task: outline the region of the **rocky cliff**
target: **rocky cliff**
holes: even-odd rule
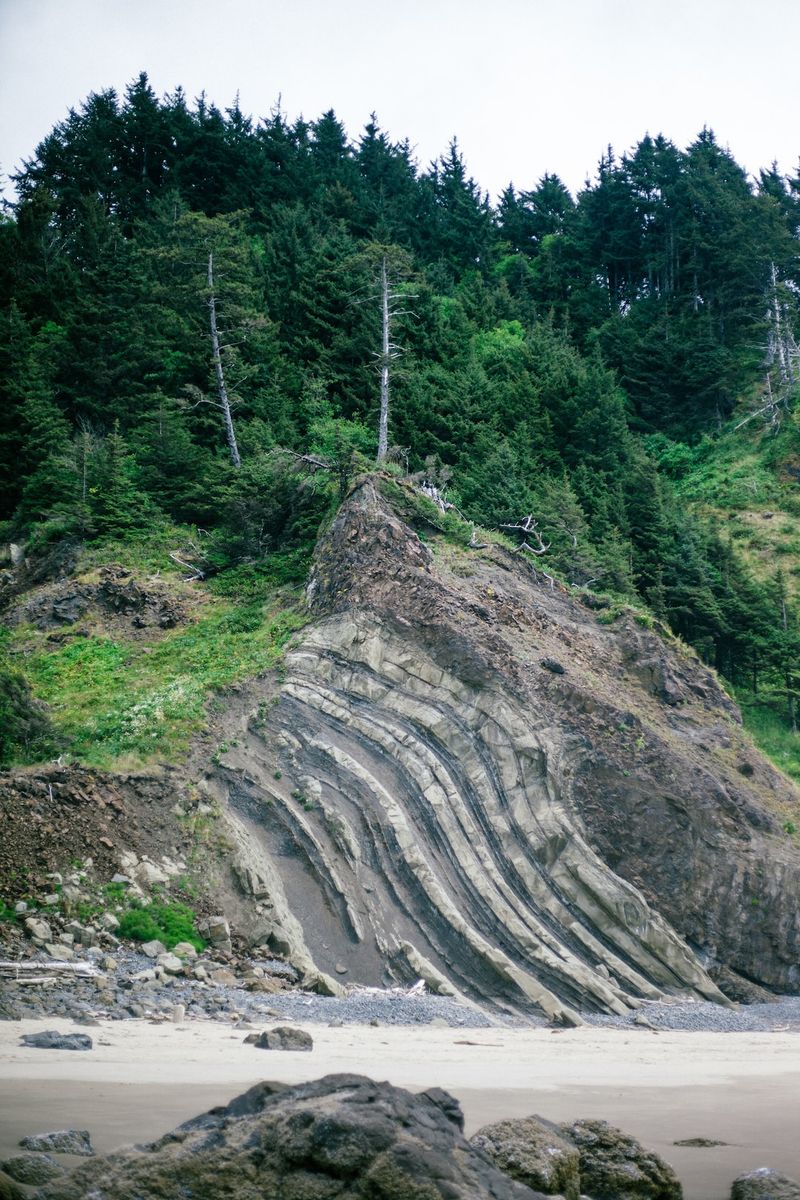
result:
[[[307,594],[314,619],[287,657],[284,678],[244,696],[236,744],[205,780],[227,813],[236,873],[245,896],[237,916],[252,936],[290,954],[306,975],[335,991],[335,979],[378,985],[424,978],[430,987],[520,1014],[541,1009],[552,1018],[575,1022],[581,1009],[620,1012],[667,993],[723,1000],[714,978],[735,994],[754,979],[776,990],[797,991],[800,984],[800,851],[783,827],[799,810],[797,792],[757,753],[743,732],[736,707],[696,658],[627,615],[603,625],[595,612],[503,548],[469,549],[415,532],[410,493],[392,483],[368,478],[356,486],[319,545]]]

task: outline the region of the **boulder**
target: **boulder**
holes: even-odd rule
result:
[[[143,861],[134,868],[134,877],[141,887],[148,889],[169,882],[169,875],[165,870],[148,861]]]
[[[97,931],[91,926],[84,925],[75,920],[68,923],[66,927],[66,931],[72,934],[76,943],[88,948],[94,947],[97,937]]]
[[[33,917],[29,917],[24,921],[24,926],[28,934],[32,939],[43,943],[52,941],[52,933],[50,925],[45,921],[39,918]]]
[[[57,960],[68,961],[74,959],[75,953],[71,946],[64,943],[56,943],[46,942],[43,948],[45,952],[49,957]]]
[[[245,1043],[253,1044],[260,1048],[271,1050],[304,1051],[311,1051],[313,1047],[313,1039],[306,1031],[290,1026],[281,1026],[258,1033],[250,1034],[244,1039]]]
[[[576,1146],[562,1137],[555,1126],[537,1115],[521,1119],[510,1119],[483,1127],[470,1139],[472,1144],[486,1153],[499,1169],[519,1181],[548,1195],[562,1195],[568,1200],[578,1200],[580,1195],[579,1152]]]
[[[173,953],[168,952],[159,955],[157,961],[158,965],[169,975],[177,975],[183,972],[184,966],[182,959]]]
[[[458,1103],[437,1089],[418,1095],[356,1075],[335,1075],[293,1087],[262,1082],[228,1104],[190,1121],[148,1147],[119,1151],[80,1166],[66,1178],[43,1187],[38,1200],[75,1200],[92,1195],[108,1197],[159,1196],[161,1200],[210,1200],[220,1195],[221,1172],[226,1196],[295,1197],[305,1200],[367,1196],[374,1200],[533,1200],[540,1194],[504,1175],[463,1137]]]
[[[224,986],[236,986],[240,982],[232,972],[225,968],[219,968],[211,972],[210,978],[213,983]]]
[[[731,1190],[731,1200],[800,1200],[800,1183],[769,1167],[761,1167],[737,1177],[733,1182]]]
[[[21,1044],[27,1047],[63,1050],[74,1050],[78,1051],[91,1050],[93,1046],[92,1040],[89,1035],[77,1033],[63,1034],[54,1030],[48,1030],[35,1033],[22,1035]]]
[[[593,1200],[682,1200],[681,1184],[671,1167],[655,1153],[647,1150],[634,1138],[604,1121],[598,1120],[580,1120],[570,1124],[563,1124],[556,1127],[563,1139],[576,1145],[579,1155],[580,1189],[583,1194],[591,1196]]]
[[[37,1186],[51,1181],[63,1175],[65,1169],[47,1153],[29,1153],[17,1155],[0,1164],[0,1168],[16,1182],[29,1186]]]
[[[167,953],[166,948],[160,940],[155,939],[141,944],[140,951],[148,957],[156,959],[161,955]]]
[[[224,916],[219,915],[206,918],[198,923],[197,927],[201,937],[210,943],[213,948],[231,950],[231,938],[229,922]]]
[[[172,953],[182,958],[193,960],[198,957],[197,951],[191,943],[187,942],[181,942],[174,945]]]
[[[69,1129],[65,1130],[49,1132],[28,1136],[22,1139],[19,1144],[23,1149],[39,1152],[68,1154],[87,1157],[95,1154],[88,1131],[84,1130]]]

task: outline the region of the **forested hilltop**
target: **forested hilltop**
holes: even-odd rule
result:
[[[602,157],[596,177],[575,199],[553,173],[527,191],[508,186],[495,209],[469,174],[455,140],[436,163],[420,168],[408,142],[394,142],[373,117],[354,142],[331,111],[308,123],[276,111],[260,121],[175,93],[159,101],[143,74],[120,100],[111,90],[93,95],[48,135],[16,178],[19,200],[0,223],[0,519],[0,541],[24,542],[31,551],[61,541],[136,543],[158,530],[180,560],[252,591],[254,578],[277,585],[302,583],[318,528],[356,473],[379,457],[390,473],[420,473],[478,526],[505,531],[541,571],[592,592],[639,604],[688,642],[736,688],[791,729],[800,663],[793,521],[800,512],[797,416],[800,181],[767,169],[754,183],[708,130],[683,151],[662,136],[645,138],[629,153]],[[767,555],[742,531],[739,511],[778,509],[783,533]],[[26,660],[7,641],[5,679],[16,679]],[[381,397],[389,436],[379,439]]]

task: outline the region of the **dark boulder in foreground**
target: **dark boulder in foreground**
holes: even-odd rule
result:
[[[449,1095],[436,1089],[418,1095],[356,1075],[341,1074],[292,1087],[260,1083],[227,1105],[191,1120],[149,1147],[119,1152],[78,1167],[70,1176],[40,1190],[39,1200],[130,1200],[157,1195],[161,1200],[219,1200],[223,1196],[244,1200],[301,1197],[305,1200],[356,1200],[484,1200],[531,1200],[540,1194],[504,1175],[463,1137],[460,1107]]]
[[[55,1030],[49,1030],[31,1034],[22,1035],[21,1042],[23,1046],[38,1048],[82,1051],[91,1050],[94,1045],[89,1035],[76,1033],[68,1034],[63,1034]]]

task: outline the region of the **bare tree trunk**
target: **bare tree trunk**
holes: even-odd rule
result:
[[[386,255],[381,258],[381,271],[382,335],[382,346],[380,362],[380,409],[377,460],[382,462],[385,458],[388,450],[389,377],[390,353],[390,322],[389,289]]]
[[[778,362],[782,384],[785,385],[789,379],[789,366],[786,342],[784,337],[781,307],[778,294],[776,266],[773,261],[771,265],[772,299],[772,314],[774,325],[773,333],[774,343],[774,352]]]
[[[785,682],[789,722],[793,733],[797,734],[798,731],[794,690],[794,680],[790,669],[785,669]],[[784,634],[788,634],[788,615],[785,597],[781,596],[781,603],[782,623]]]
[[[217,321],[213,274],[213,255],[210,251],[208,261],[208,274],[210,329],[213,360],[217,383],[219,406],[222,412],[226,438],[232,463],[237,469],[242,465],[236,439],[230,404],[225,384]]]

